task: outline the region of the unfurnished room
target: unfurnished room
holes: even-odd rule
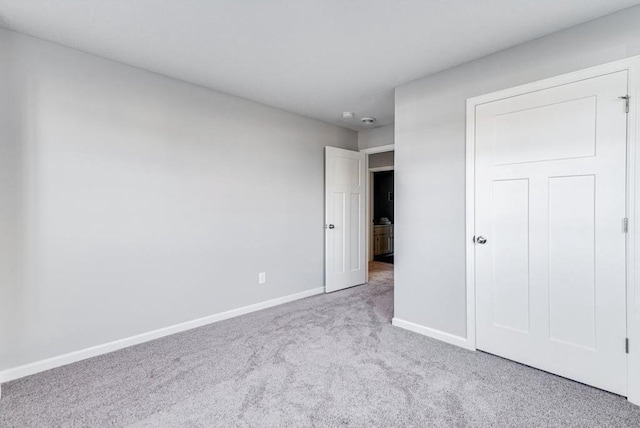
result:
[[[0,427],[640,427],[640,0],[0,0]]]

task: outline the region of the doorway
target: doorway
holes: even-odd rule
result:
[[[367,207],[368,243],[369,277],[383,274],[393,276],[393,266],[395,254],[394,235],[395,222],[394,215],[394,195],[395,191],[394,172],[394,145],[362,150],[367,154],[368,176],[368,202]]]
[[[327,146],[325,150],[325,292],[329,293],[362,284],[371,282],[392,285],[393,277],[394,247],[394,145],[389,145],[362,150],[358,152]]]
[[[393,196],[394,192],[394,170],[372,171],[372,201],[373,209],[372,211],[373,227],[372,253],[374,261],[393,264],[394,250],[394,236],[393,232],[394,224]]]

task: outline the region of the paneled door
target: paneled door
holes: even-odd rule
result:
[[[520,95],[476,106],[475,210],[476,310],[476,344],[479,349],[622,395],[627,393],[625,245],[626,183],[626,133],[627,115],[622,97],[627,94],[628,72],[623,71]]]
[[[365,235],[366,231],[365,208],[365,154],[353,151],[330,147],[325,147],[325,258],[326,262],[325,277],[325,291],[330,292],[365,283],[367,264],[366,258]]]

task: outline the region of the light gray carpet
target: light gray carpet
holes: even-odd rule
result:
[[[51,426],[188,427],[302,427],[306,426],[351,427],[433,426],[442,427],[640,427],[640,409],[620,397],[480,352],[470,352],[391,326],[392,306],[391,265],[380,264],[370,284],[331,294],[317,296],[186,332],[5,384],[0,405],[0,427],[47,427]]]

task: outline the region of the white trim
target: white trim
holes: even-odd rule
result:
[[[365,202],[366,211],[365,215],[366,227],[365,246],[367,250],[367,266],[365,278],[367,284],[369,281],[369,264],[373,259],[373,250],[372,246],[373,240],[372,218],[373,208],[373,186],[372,188],[373,177],[369,167],[369,155],[365,154],[365,167],[368,172],[366,176],[365,191],[365,198],[368,198]]]
[[[471,105],[474,106],[525,94],[557,86],[573,83],[577,81],[589,79],[595,77],[620,71],[628,70],[637,64],[640,59],[640,55],[625,59],[557,76],[506,89],[467,99],[467,106]]]
[[[466,349],[475,351],[475,347],[470,345],[468,339],[464,337],[455,335],[431,328],[407,321],[394,317],[392,320],[392,325],[444,342],[461,347]]]
[[[5,370],[0,372],[0,382],[6,382],[93,357],[181,332],[253,312],[312,296],[324,293],[324,286],[281,297],[193,320],[114,341],[65,354],[28,364]]]
[[[384,152],[393,151],[395,150],[395,144],[388,144],[390,145],[386,145],[368,148],[361,149],[359,150],[361,153],[370,154],[380,153]]]
[[[640,93],[640,56],[630,59],[629,74],[630,113],[628,117],[628,197],[627,204],[629,223],[629,228],[627,238],[627,336],[630,341],[630,348],[628,356],[628,379],[627,398],[631,402],[640,406],[640,350],[638,346],[640,342],[640,263],[637,248],[640,237],[640,227],[636,227],[640,222],[640,187],[637,180],[640,169],[640,150],[636,147],[640,142],[640,105],[639,101]]]
[[[640,150],[635,149],[640,140],[640,73],[640,55],[625,59],[535,82],[476,97],[467,100],[466,158],[466,242],[467,334],[470,347],[476,348],[475,327],[475,267],[473,238],[475,234],[474,225],[475,211],[475,110],[478,105],[594,77],[615,72],[627,70],[629,74],[630,113],[628,117],[628,177],[627,200],[629,224],[629,232],[627,238],[627,335],[630,341],[630,348],[628,356],[628,386],[627,397],[630,402],[640,405],[640,288],[640,263],[636,249],[636,242],[640,242],[640,227],[635,227],[640,221],[640,187],[636,182],[640,168]]]
[[[370,148],[360,149],[359,152],[367,154],[365,167],[370,172],[367,176],[366,189],[365,194],[368,199],[366,202],[366,208],[367,212],[366,216],[367,226],[366,245],[368,254],[367,261],[373,261],[373,222],[372,218],[373,206],[372,172],[395,170],[395,159],[393,166],[379,167],[369,168],[369,155],[379,153],[387,152],[395,150],[395,144],[391,144],[389,145],[379,146]],[[368,270],[367,268],[366,280],[368,283]]]
[[[366,235],[367,261],[369,262],[373,261],[373,217],[372,219],[373,211],[373,174],[369,166],[369,155],[366,155],[366,167],[368,171],[366,179],[366,189],[365,193],[367,200],[365,204],[366,206],[366,220],[367,228]],[[369,281],[369,270],[367,267],[367,284]]]

